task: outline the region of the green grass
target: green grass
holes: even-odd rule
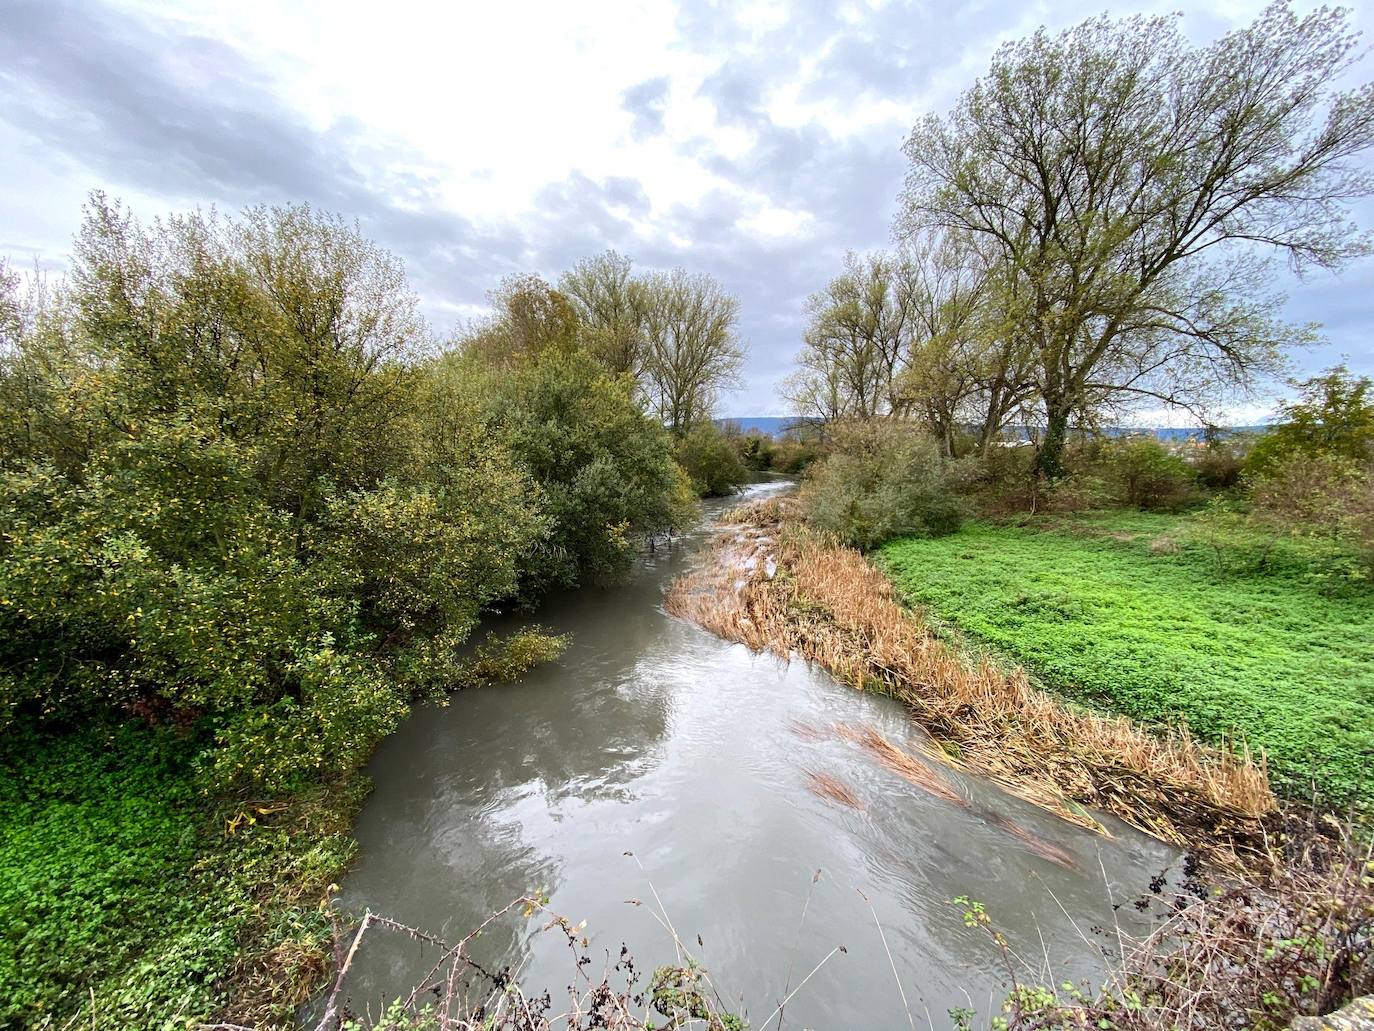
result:
[[[1314,782],[1328,803],[1374,802],[1374,592],[1333,581],[1314,550],[1284,543],[1267,554],[1264,573],[1235,556],[1261,553],[1256,543],[1229,539],[1222,548],[1209,547],[1197,516],[1113,513],[1047,520],[1026,527],[973,522],[951,537],[894,541],[878,557],[905,597],[1025,667],[1052,688],[1070,697],[1147,721],[1185,721],[1196,734],[1215,743],[1234,733],[1266,751],[1276,787],[1293,797],[1309,798]],[[1162,535],[1182,544],[1177,554],[1151,554],[1150,544]]]
[[[287,1001],[244,1000],[260,986],[235,975],[241,955],[261,955],[279,945],[283,957],[301,956],[328,943],[328,923],[313,904],[350,857],[351,840],[338,829],[345,826],[358,792],[345,792],[331,803],[338,812],[305,831],[261,818],[230,835],[197,786],[194,765],[198,744],[177,733],[128,724],[117,727],[96,726],[66,736],[40,736],[11,728],[0,758],[0,991],[0,1028],[62,1026],[77,1013],[80,1028],[184,1028],[227,1011],[289,1019]],[[309,972],[291,969],[262,970],[280,985]]]

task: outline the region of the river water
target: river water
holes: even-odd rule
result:
[[[368,770],[376,786],[354,827],[361,853],[344,884],[342,904],[359,913],[366,907],[454,941],[513,898],[538,888],[549,892],[552,910],[588,926],[595,976],[626,942],[644,972],[674,959],[673,941],[650,913],[655,891],[680,936],[690,943],[722,996],[760,1028],[782,997],[838,945],[843,945],[787,1004],[783,1027],[820,1029],[950,1027],[950,1007],[973,1007],[984,1023],[1006,994],[1006,969],[983,929],[965,927],[957,895],[980,900],[1021,959],[1054,980],[1100,977],[1118,927],[1141,930],[1131,901],[1177,856],[1172,849],[1103,817],[1116,836],[1102,839],[974,779],[950,774],[972,805],[957,806],[925,794],[831,729],[836,723],[875,728],[899,746],[918,737],[900,704],[840,685],[819,669],[750,652],[664,614],[662,589],[697,560],[709,533],[706,528],[644,559],[626,586],[573,593],[540,609],[535,622],[573,638],[563,657],[516,684],[460,693],[445,707],[421,708],[379,748]],[[478,939],[472,953],[487,964],[514,966],[528,992],[549,988],[556,1002],[573,977],[567,942],[512,913]],[[377,1012],[381,998],[404,994],[435,962],[435,951],[395,934],[373,931],[355,960],[344,991],[354,1012]],[[834,777],[852,791],[861,809],[809,791],[814,773]],[[782,486],[762,483],[748,490],[756,495]]]

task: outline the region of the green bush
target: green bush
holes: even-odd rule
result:
[[[938,444],[931,438],[896,423],[871,423],[846,428],[838,435],[834,451],[811,469],[801,495],[808,520],[844,543],[866,551],[894,537],[915,534],[939,535],[957,531],[962,518],[962,507],[951,491]]]
[[[712,423],[700,423],[689,431],[677,444],[676,455],[678,463],[688,475],[697,494],[703,497],[719,497],[735,493],[748,479],[748,473],[736,449],[726,435]]]
[[[1233,436],[1220,440],[1210,440],[1202,451],[1191,458],[1191,463],[1200,484],[1212,492],[1227,491],[1239,485],[1244,469],[1246,456],[1254,440],[1249,434]]]
[[[1337,366],[1320,375],[1295,384],[1300,400],[1284,407],[1280,422],[1259,438],[1245,460],[1245,475],[1252,479],[1262,478],[1279,465],[1298,456],[1331,455],[1357,461],[1368,460],[1374,452],[1374,379],[1352,376],[1344,366]]]
[[[493,389],[494,416],[507,422],[514,457],[539,483],[551,528],[523,570],[528,591],[614,580],[626,574],[636,549],[636,536],[662,534],[686,528],[697,509],[691,483],[674,458],[674,446],[668,431],[644,414],[635,400],[633,383],[626,377],[609,377],[590,356],[579,353],[548,354],[506,376]]]
[[[1096,462],[1113,497],[1119,504],[1145,510],[1168,511],[1177,510],[1194,497],[1196,474],[1186,461],[1152,436],[1131,436],[1102,442]]]

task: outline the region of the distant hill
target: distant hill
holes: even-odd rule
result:
[[[772,436],[780,436],[799,421],[794,417],[752,416],[739,416],[715,420],[721,427],[734,426],[745,432],[759,432]],[[1196,427],[1111,427],[1104,430],[1107,435],[1120,436],[1138,433],[1149,433],[1162,440],[1183,440],[1201,438],[1203,431]],[[1262,425],[1248,425],[1225,428],[1227,432],[1235,433],[1248,432],[1261,432],[1269,427]],[[1024,437],[1030,435],[1023,429],[1010,429],[1009,434],[1014,435],[1019,434]]]
[[[715,420],[717,424],[723,427],[730,426],[736,426],[746,433],[755,431],[774,436],[779,436],[795,424],[798,420],[794,417],[743,416],[745,417],[732,417]]]

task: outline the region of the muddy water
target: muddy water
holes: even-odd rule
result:
[[[915,743],[915,732],[897,703],[855,692],[805,664],[758,656],[663,614],[660,595],[668,582],[698,559],[705,532],[646,559],[627,587],[570,595],[539,612],[539,623],[574,636],[564,657],[521,683],[458,695],[447,708],[423,709],[381,747],[369,769],[376,787],[356,826],[361,856],[344,884],[344,903],[360,912],[364,906],[455,940],[513,897],[543,887],[555,911],[586,925],[598,958],[628,942],[642,970],[674,959],[672,940],[648,911],[625,900],[660,898],[680,936],[691,941],[719,990],[760,1027],[782,997],[837,945],[844,945],[787,1004],[784,1027],[835,1028],[950,1027],[949,1007],[974,1007],[986,1018],[1005,994],[1006,971],[983,931],[966,927],[952,899],[963,894],[981,901],[1023,961],[1058,981],[1100,975],[1117,923],[1138,919],[1129,903],[1175,856],[1170,849],[1117,824],[1113,840],[1102,840],[977,781],[953,777],[970,804],[961,807],[923,793],[848,740],[825,729],[837,723],[875,728],[895,743]],[[476,941],[474,956],[519,968],[525,986],[561,992],[573,976],[566,944],[513,914]],[[376,932],[362,949],[345,988],[354,1011],[376,1011],[381,998],[404,992],[429,969],[435,954],[408,940]],[[814,774],[833,777],[851,792],[860,809],[814,793]]]

